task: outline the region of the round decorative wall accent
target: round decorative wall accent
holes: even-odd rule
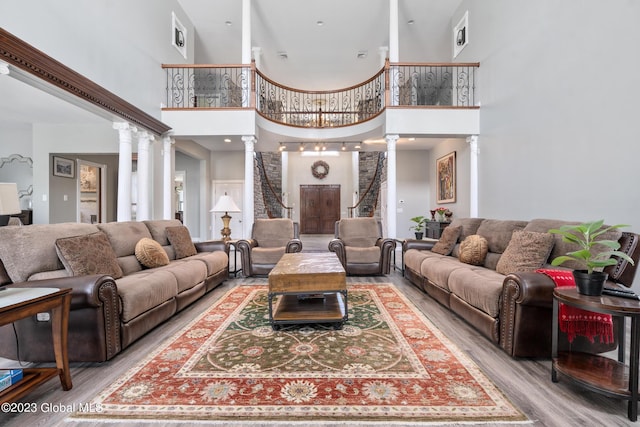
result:
[[[329,171],[329,165],[324,161],[321,160],[314,162],[312,166],[311,165],[311,170],[314,177],[318,179],[323,179],[328,175]]]

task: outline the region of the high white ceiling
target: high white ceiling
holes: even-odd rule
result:
[[[288,0],[251,0],[251,43],[258,68],[272,80],[288,86],[308,90],[323,90],[344,88],[368,79],[380,70],[389,45],[389,0],[324,0],[320,1]],[[451,62],[451,17],[462,0],[399,0],[399,58],[401,62]],[[242,20],[242,0],[178,0],[195,28],[195,63],[241,64]],[[3,100],[11,102],[0,102],[0,126],[20,128],[36,123],[96,123],[106,119],[80,107],[9,77],[0,75],[0,91]],[[437,140],[403,138],[397,149],[425,149],[435,144]],[[223,147],[222,138],[201,138],[196,141],[209,148]],[[279,140],[277,135],[268,135],[274,142]],[[364,58],[358,58],[358,53],[365,53]],[[287,59],[280,58],[285,51]]]

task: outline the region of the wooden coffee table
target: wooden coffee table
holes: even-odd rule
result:
[[[334,323],[338,330],[348,319],[346,273],[336,254],[331,252],[323,253],[301,253],[286,253],[268,275],[269,285],[268,299],[269,303],[269,320],[274,330],[278,329],[279,325],[288,324],[315,323]]]

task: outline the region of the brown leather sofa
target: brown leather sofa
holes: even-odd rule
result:
[[[104,224],[82,224],[76,223],[33,225],[21,227],[0,227],[0,284],[21,287],[51,287],[72,289],[72,296],[68,334],[68,353],[70,362],[99,362],[111,359],[140,337],[184,308],[224,281],[228,276],[228,246],[222,241],[194,242],[196,254],[182,257],[176,256],[177,248],[167,239],[167,228],[182,226],[178,220],[157,220],[140,222],[116,222]],[[105,235],[113,251],[115,260],[122,271],[122,277],[116,279],[108,274],[79,275],[71,276],[61,261],[56,250],[57,239],[96,236],[100,231]],[[15,322],[20,352],[18,356],[16,341],[11,324],[0,328],[0,357],[36,362],[55,361],[51,344],[51,321],[39,321],[34,317]],[[135,246],[141,238],[154,239],[169,258],[169,264],[153,268],[146,268],[136,259]],[[82,246],[75,252],[83,252]]]
[[[343,218],[335,223],[335,238],[329,242],[328,249],[336,253],[348,275],[385,275],[390,273],[392,261],[396,243],[394,239],[383,238],[381,222],[372,217],[363,217],[359,218]]]
[[[409,281],[468,322],[512,357],[550,357],[552,334],[552,303],[555,284],[547,275],[533,272],[513,272],[505,275],[497,272],[496,267],[508,246],[515,229],[545,234],[549,230],[571,222],[558,220],[538,219],[527,221],[515,221],[474,218],[455,219],[449,227],[460,227],[461,231],[451,255],[444,255],[431,252],[435,242],[406,240],[403,244],[404,275]],[[631,287],[640,257],[639,237],[636,233],[616,231],[615,238],[622,244],[620,249],[634,260],[635,266],[623,260],[605,270],[609,275],[609,285]],[[470,235],[481,235],[489,241],[487,256],[482,265],[469,265],[459,260],[461,242]],[[551,267],[550,263],[555,257],[567,253],[569,248],[559,235],[553,235],[552,249],[540,267],[557,269],[561,267]],[[607,351],[616,347],[597,343],[593,345],[579,336],[572,344],[573,348],[588,346],[595,352]]]
[[[273,269],[284,253],[294,253],[302,251],[302,243],[299,237],[299,224],[287,218],[273,218],[271,219],[256,219],[252,227],[251,239],[247,240],[239,240],[236,244],[236,248],[240,251],[241,255],[242,270],[245,277],[256,276],[265,276]]]

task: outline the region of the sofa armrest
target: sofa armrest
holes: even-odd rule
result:
[[[390,273],[393,254],[395,250],[396,246],[396,240],[389,238],[379,238],[375,244],[381,248],[380,267],[380,273],[385,275]]]
[[[507,275],[503,283],[503,302],[509,300],[517,304],[542,306],[545,307],[552,307],[553,296],[553,292],[555,288],[555,283],[550,277],[544,274],[532,272],[521,272]]]
[[[196,248],[197,252],[207,252],[224,251],[229,255],[229,243],[222,240],[208,240],[210,241],[196,242],[194,244]]]
[[[405,239],[402,244],[402,251],[405,252],[410,249],[425,250],[430,250],[435,245],[436,241],[425,240]]]
[[[346,272],[347,267],[346,262],[346,252],[344,242],[340,239],[333,239],[329,242],[328,247],[329,251],[336,253],[336,254]]]
[[[31,288],[45,287],[60,288],[72,288],[71,310],[92,307],[99,307],[109,303],[114,311],[118,314],[118,308],[117,287],[113,277],[106,275],[88,275],[86,276],[73,276],[30,281],[11,284],[10,287]]]
[[[287,243],[287,244],[285,252],[288,253],[294,253],[301,252],[302,250],[302,242],[299,238],[295,238],[291,240]]]
[[[543,274],[531,272],[508,274],[503,281],[502,298],[499,319],[500,336],[499,345],[506,353],[513,357],[549,357],[551,353],[551,332],[553,293],[556,285],[551,278]]]

